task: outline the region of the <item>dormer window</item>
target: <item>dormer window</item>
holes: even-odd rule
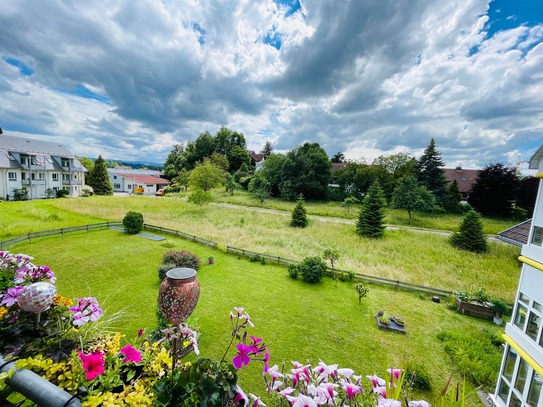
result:
[[[543,242],[543,227],[538,226],[534,226],[532,234],[531,245],[542,246]]]
[[[70,160],[66,158],[62,158],[61,161],[62,168],[63,167],[69,167],[70,165]]]

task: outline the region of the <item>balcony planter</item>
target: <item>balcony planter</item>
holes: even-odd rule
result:
[[[462,301],[457,295],[456,298],[458,309],[462,314],[492,321],[496,313],[490,303],[486,304],[479,304],[470,302]]]

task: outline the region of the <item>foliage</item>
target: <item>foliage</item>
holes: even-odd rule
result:
[[[113,195],[113,188],[109,178],[105,161],[100,154],[94,163],[94,167],[89,173],[90,177],[87,178],[87,184],[92,187],[96,195],[104,195],[108,196]]]
[[[25,201],[29,199],[29,197],[28,190],[25,188],[18,188],[13,190],[13,197],[15,201]]]
[[[444,345],[445,350],[449,355],[454,364],[461,374],[466,376],[474,385],[481,386],[487,389],[492,389],[496,382],[502,358],[502,346],[503,340],[496,334],[487,330],[481,330],[477,336],[459,333],[446,332],[442,332],[436,336]]]
[[[406,368],[406,376],[404,384],[414,390],[431,391],[432,388],[431,383],[431,379],[423,365],[419,363],[409,363]]]
[[[464,207],[461,203],[462,197],[457,180],[455,178],[449,186],[448,191],[446,198],[443,203],[443,207],[447,212],[454,213],[463,213]]]
[[[333,163],[341,163],[345,162],[345,156],[342,152],[338,152],[331,157],[330,161]]]
[[[170,270],[175,268],[178,267],[175,263],[171,262],[167,262],[169,263],[164,263],[160,264],[157,270],[158,276],[160,281],[164,280],[166,277],[166,273]]]
[[[205,192],[206,192],[215,187],[224,180],[224,173],[222,169],[216,165],[212,163],[210,159],[205,159],[203,163],[197,163],[195,167],[190,174],[190,185]]]
[[[468,302],[483,305],[490,305],[490,299],[485,289],[480,287],[476,292],[467,291],[463,291],[456,294],[461,301]]]
[[[398,153],[396,154],[386,155],[382,155],[374,159],[373,164],[382,167],[392,174],[396,177],[400,176],[398,173],[405,167],[409,165],[414,166],[416,162],[415,158],[405,153]],[[403,176],[408,175],[414,175],[414,170],[411,174],[402,174]]]
[[[257,171],[249,183],[248,188],[249,192],[253,194],[259,199],[260,203],[263,203],[265,199],[269,198],[271,194],[271,186],[269,182],[265,177],[264,173],[261,171]]]
[[[213,201],[213,198],[211,194],[201,189],[197,189],[188,196],[187,201],[187,202],[201,207]]]
[[[340,253],[338,250],[329,248],[324,251],[323,255],[323,259],[328,260],[330,261],[331,267],[333,270],[334,268],[334,264],[341,258]]]
[[[69,191],[65,189],[59,189],[56,193],[57,198],[61,198],[66,197],[69,195]]]
[[[453,246],[460,249],[478,253],[483,253],[488,251],[488,247],[485,236],[483,233],[483,225],[479,214],[473,210],[467,213],[459,227],[459,231],[452,234],[450,238],[450,241]]]
[[[162,258],[162,264],[173,264],[177,267],[186,268],[191,268],[197,271],[199,269],[201,262],[200,258],[195,254],[185,250],[181,251],[173,250],[165,252]]]
[[[267,140],[261,152],[266,158],[273,154],[273,146],[271,142]]]
[[[185,169],[181,169],[176,176],[172,180],[173,185],[179,186],[184,188],[186,192],[190,183],[190,173],[189,171]]]
[[[303,145],[295,148],[288,153],[282,167],[280,189],[281,197],[289,200],[293,200],[300,194],[309,199],[315,199],[327,197],[328,185],[331,180],[331,164],[325,151],[318,143],[306,143]]]
[[[288,272],[289,274],[292,279],[297,279],[300,271],[299,270],[298,264],[292,263],[288,265]]]
[[[46,198],[49,199],[56,197],[56,191],[52,188],[47,188],[46,191]],[[83,193],[83,196],[86,196],[84,195],[85,191],[84,188],[89,186],[84,185],[82,189]]]
[[[124,217],[122,222],[125,229],[128,234],[136,234],[142,231],[144,227],[144,223],[143,214],[138,212],[133,211],[129,211]]]
[[[491,163],[486,166],[479,172],[468,198],[468,202],[477,211],[484,215],[491,216],[500,216],[505,217],[510,216],[514,201],[518,191],[519,183],[518,177],[516,171],[513,167],[508,167],[500,163]]]
[[[236,182],[234,175],[227,173],[225,177],[224,185],[225,185],[226,192],[230,192],[231,195],[233,195],[235,190],[237,190],[241,189],[241,185],[240,184]]]
[[[445,165],[441,157],[441,153],[436,150],[435,141],[433,137],[422,155],[417,162],[416,168],[417,172],[417,180],[419,185],[423,186],[433,194],[438,204],[443,207],[447,200],[447,181],[445,177],[443,167]]]
[[[395,184],[394,175],[381,166],[375,165],[362,164],[353,162],[348,162],[345,168],[336,171],[338,182],[340,189],[348,192],[358,197],[362,197],[366,194],[373,183],[378,181],[387,199],[391,197],[394,189]]]
[[[360,202],[356,197],[352,196],[347,196],[343,201],[341,205],[342,207],[346,207],[348,212],[350,212],[351,205],[352,206],[360,204]]]
[[[355,290],[358,294],[358,300],[360,304],[362,299],[363,298],[368,294],[369,290],[363,283],[356,283],[354,287]]]
[[[84,185],[82,188],[82,196],[85,197],[93,196],[94,192],[93,188],[89,185]]]
[[[295,206],[292,212],[290,225],[294,227],[298,227],[305,228],[308,223],[305,206],[304,205],[304,200],[302,195],[299,195]]]
[[[423,186],[418,186],[415,178],[411,176],[408,176],[401,179],[394,191],[392,203],[392,207],[396,209],[403,209],[407,210],[410,222],[412,218],[411,215],[412,211],[432,211],[435,207],[435,199],[431,192]]]
[[[186,166],[186,159],[184,155],[185,150],[184,145],[175,143],[171,151],[168,155],[164,164],[164,169],[163,173],[167,179],[171,180],[178,175],[178,174]]]
[[[274,196],[280,196],[280,187],[282,180],[282,171],[283,165],[287,159],[285,155],[281,154],[272,154],[266,158],[262,167],[258,172],[262,174],[266,179],[269,182],[271,195]]]
[[[229,163],[228,159],[222,154],[215,151],[215,152],[212,153],[211,157],[209,157],[209,161],[217,167],[221,169],[223,173],[228,171]],[[205,161],[207,158],[203,160]]]
[[[298,264],[298,271],[302,276],[303,280],[308,283],[314,284],[319,283],[322,279],[327,269],[326,264],[320,257],[306,257],[302,262]]]
[[[532,216],[536,201],[537,193],[540,182],[538,178],[531,176],[520,178],[519,187],[517,192],[516,207],[524,208],[527,212],[527,218]]]
[[[385,228],[384,223],[385,214],[384,211],[385,200],[378,181],[375,181],[373,185],[369,189],[359,213],[359,217],[356,226],[356,230],[359,235],[370,238],[379,238],[383,237]]]

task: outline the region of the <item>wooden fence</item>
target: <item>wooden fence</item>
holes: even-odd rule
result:
[[[451,295],[451,291],[431,287],[390,279],[368,275],[360,273],[354,273],[354,278],[358,280],[374,284],[384,285],[406,290],[413,291],[425,294],[443,297]],[[246,257],[259,256],[269,261],[276,262],[285,265],[302,263],[299,261],[265,254],[251,251],[230,246],[227,246],[227,253],[231,253],[239,256],[240,255]],[[348,275],[350,272],[343,270],[327,267],[327,271],[334,273]]]

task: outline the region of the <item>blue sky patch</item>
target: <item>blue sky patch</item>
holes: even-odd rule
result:
[[[7,57],[3,57],[2,59],[9,64],[18,68],[20,73],[25,76],[29,76],[33,74],[34,72],[32,69],[27,66],[21,61],[13,58]]]
[[[278,50],[280,50],[283,42],[283,38],[284,36],[276,31],[275,27],[272,27],[272,29],[268,31],[266,35],[263,39],[263,43],[270,45]]]
[[[504,0],[493,0],[490,4],[488,13],[489,19],[484,28],[488,31],[488,38],[492,37],[496,32],[513,28],[523,25],[531,27],[541,23],[543,20],[543,2],[540,0],[524,0],[520,1]]]
[[[287,17],[293,14],[299,10],[300,10],[301,6],[299,0],[274,0],[274,3],[279,7],[286,7],[287,11],[285,15],[285,17]]]
[[[107,104],[111,104],[111,99],[107,96],[98,94],[92,91],[83,85],[78,83],[75,88],[71,89],[55,89],[56,91],[61,93],[73,95],[81,97],[88,99],[93,99]]]
[[[198,42],[201,44],[199,45],[204,45],[206,32],[198,23],[193,23],[191,26],[195,32],[199,33]]]

